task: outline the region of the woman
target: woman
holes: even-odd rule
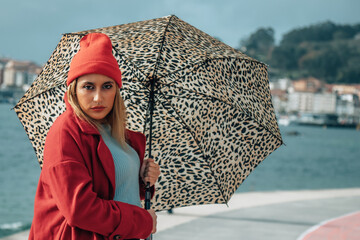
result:
[[[44,161],[35,198],[34,216],[29,239],[134,239],[145,238],[156,231],[156,216],[154,210],[143,210],[140,205],[140,198],[144,198],[145,183],[149,182],[152,188],[160,174],[159,167],[152,159],[143,160],[145,151],[145,138],[143,134],[125,129],[126,116],[124,103],[119,93],[119,89],[122,85],[121,74],[116,60],[112,54],[112,47],[110,39],[104,34],[98,33],[92,33],[83,37],[80,42],[80,49],[71,62],[67,80],[68,91],[65,95],[66,111],[58,117],[50,129],[46,139],[44,151]]]

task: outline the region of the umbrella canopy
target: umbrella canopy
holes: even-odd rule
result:
[[[161,167],[161,174],[156,185],[157,189],[152,208],[158,210],[198,204],[227,203],[234,192],[256,166],[283,143],[272,105],[268,81],[267,66],[230,47],[174,16],[168,17],[68,34],[64,34],[56,49],[31,87],[15,107],[17,113],[31,141],[41,166],[43,159],[43,147],[48,130],[54,121],[65,109],[63,98],[66,87],[66,80],[71,60],[78,50],[80,39],[86,34],[92,32],[102,32],[109,36],[113,44],[113,54],[117,60],[123,75],[123,87],[120,91],[127,108],[129,129],[142,132],[150,139],[150,129],[152,130],[151,139],[152,156]],[[150,117],[149,102],[152,88],[154,102],[152,117]]]

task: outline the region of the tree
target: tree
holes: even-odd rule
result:
[[[298,69],[298,59],[306,53],[305,49],[295,45],[289,44],[282,44],[282,45],[275,47],[271,55],[270,62],[271,66],[285,70],[294,70]]]
[[[251,34],[248,38],[241,41],[240,44],[241,45],[240,49],[250,56],[262,61],[266,62],[269,58],[269,56],[274,46],[274,30],[271,28],[259,28],[255,33]]]
[[[295,76],[300,77],[313,76],[330,83],[360,83],[360,41],[358,37],[360,34],[360,24],[354,25],[337,25],[331,22],[322,23],[292,30],[284,35],[282,40],[279,45],[274,47],[269,58],[270,67],[275,68],[275,72],[280,73],[284,76]]]
[[[293,30],[285,34],[282,39],[281,44],[298,44],[302,42],[311,41],[329,41],[333,39],[333,33],[337,30],[337,26],[333,23],[329,21],[322,23],[318,24],[307,27],[299,28]]]

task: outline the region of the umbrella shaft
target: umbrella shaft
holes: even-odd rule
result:
[[[150,118],[149,135],[149,157],[152,158],[151,150],[152,142],[152,123],[153,119],[154,101],[154,91],[155,79],[153,78],[150,79],[151,86],[150,90],[149,103]],[[150,209],[151,204],[150,200],[151,198],[150,183],[147,183],[146,185],[145,198],[145,209]],[[152,240],[152,234],[145,240]]]
[[[153,118],[152,118],[154,107],[154,90],[155,80],[152,78],[150,78],[151,90],[150,88],[149,105],[150,122],[149,131],[149,158],[152,158],[151,150],[152,140],[152,122]],[[145,209],[150,209],[150,201],[151,197],[150,184],[149,182],[146,183],[145,200]]]
[[[150,78],[150,88],[149,105],[149,115],[150,119],[149,134],[149,157],[152,158],[151,149],[152,151],[152,131],[153,115],[155,100],[154,92],[155,84],[155,78]]]

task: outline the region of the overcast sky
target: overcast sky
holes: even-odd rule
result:
[[[0,16],[0,57],[6,57],[18,60],[29,60],[41,64],[46,63],[61,37],[62,33],[72,32],[145,20],[174,14],[178,17],[205,32],[220,39],[227,44],[233,47],[238,47],[241,39],[246,37],[261,27],[272,27],[275,31],[276,41],[280,40],[283,34],[296,27],[302,27],[330,20],[338,24],[351,24],[360,23],[360,0],[354,0],[227,0],[91,0],[0,0],[1,11]]]

